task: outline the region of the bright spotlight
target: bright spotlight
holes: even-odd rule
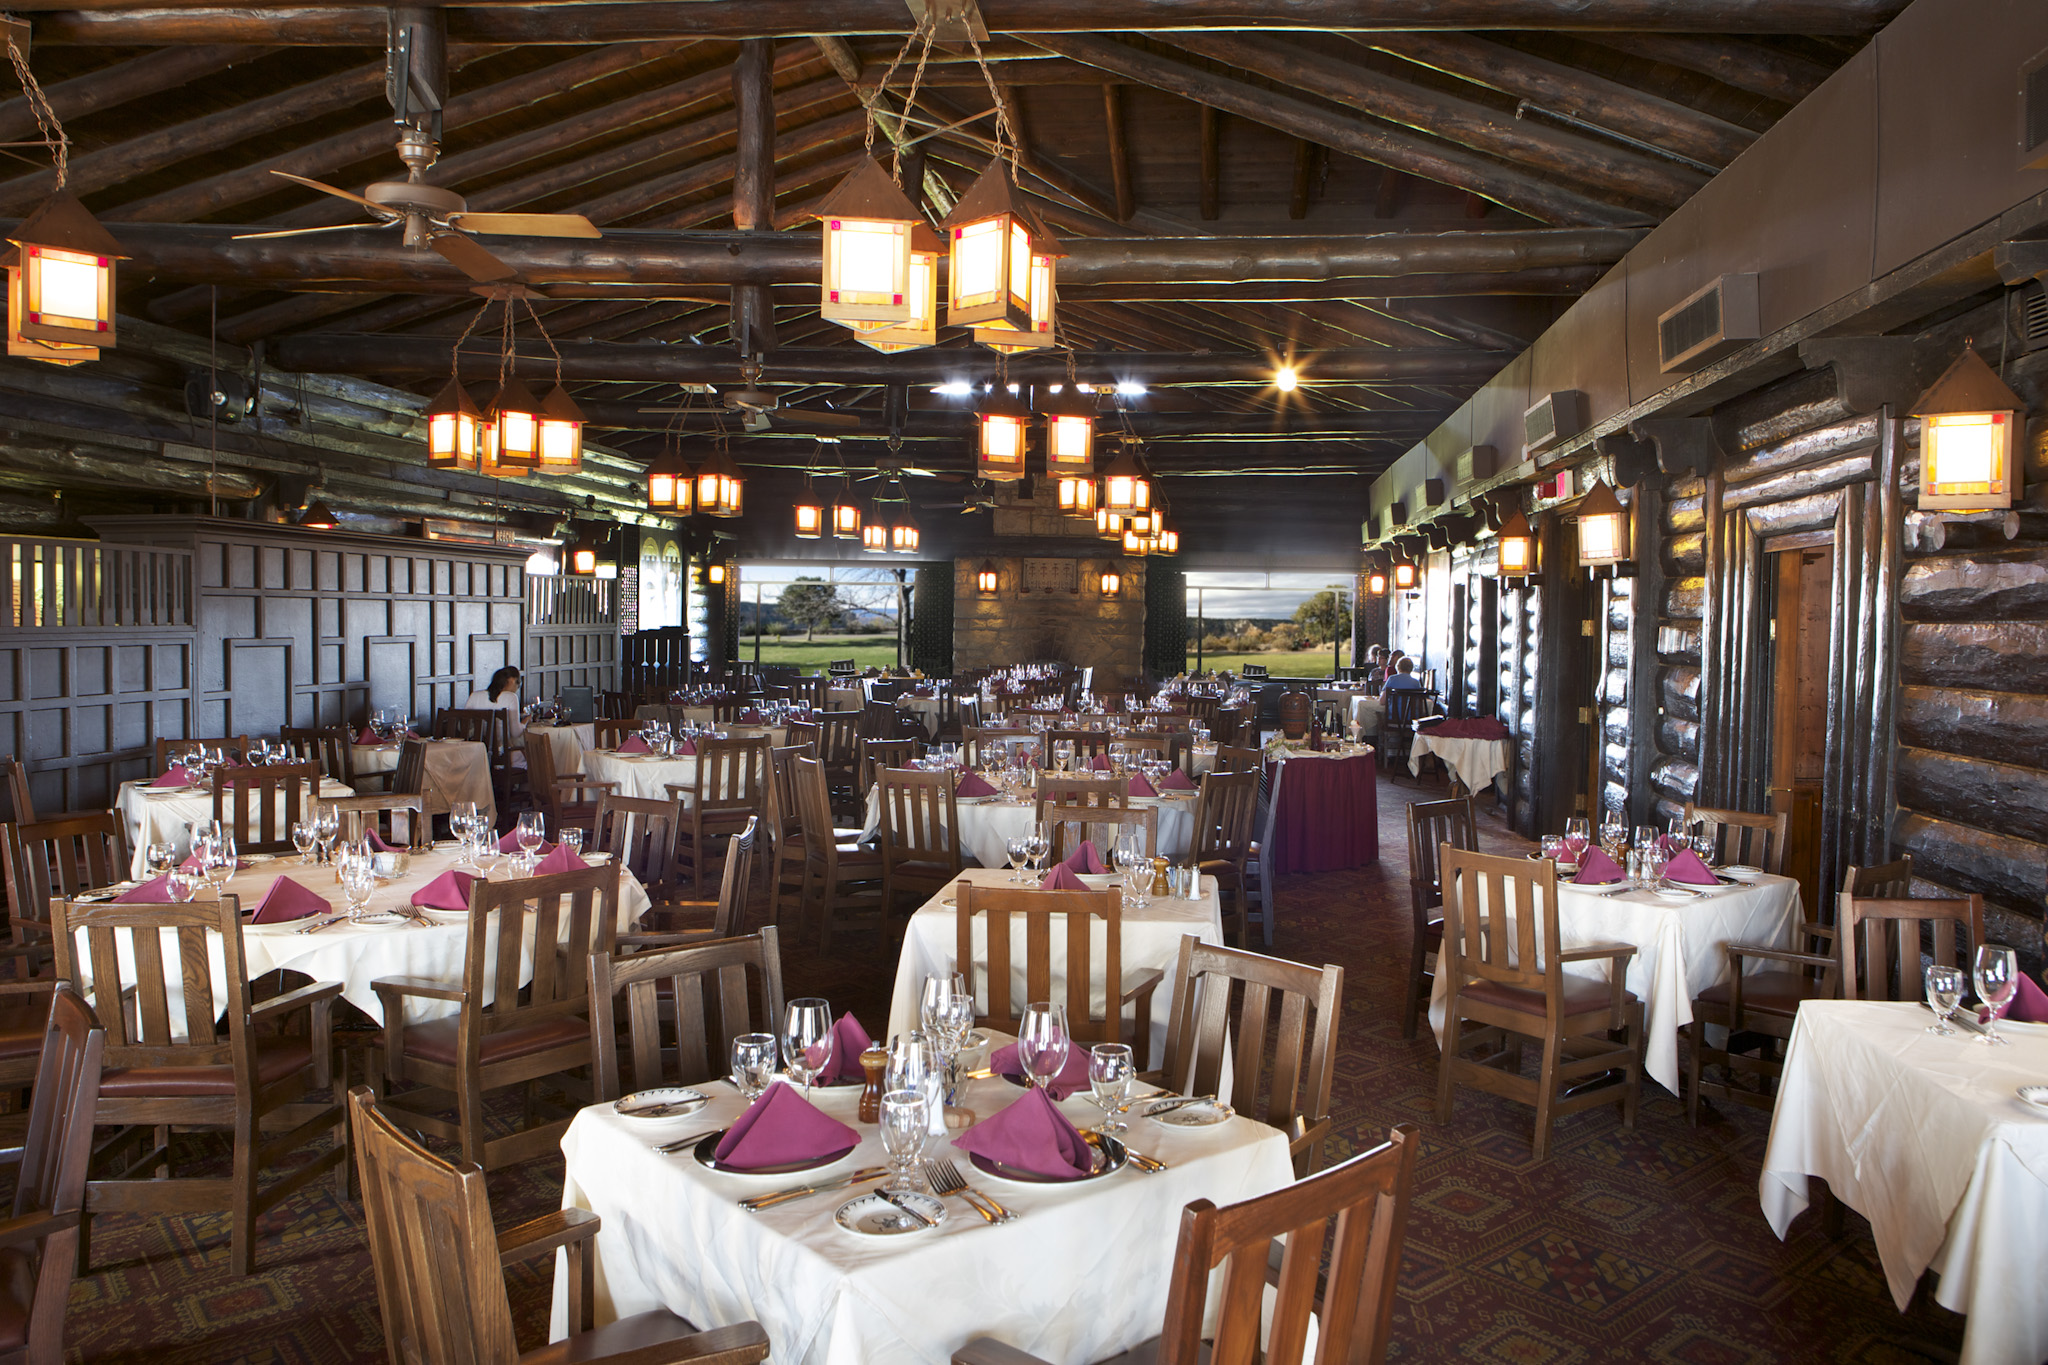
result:
[[[1275,376],[1275,387],[1282,392],[1292,392],[1296,390],[1299,381],[1297,371],[1291,365],[1280,367]]]
[[[1129,397],[1142,397],[1147,393],[1146,386],[1141,382],[1133,380],[1126,380],[1117,382],[1116,391],[1120,396]]]

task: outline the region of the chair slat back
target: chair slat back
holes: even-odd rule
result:
[[[350,813],[358,813],[363,822],[376,830],[387,843],[417,851],[426,848],[431,842],[431,823],[425,812],[424,796],[374,793],[368,795],[325,799],[322,803],[333,807],[343,816],[343,837],[349,834]]]
[[[1697,821],[1706,823],[1714,837],[1715,863],[1751,864],[1773,875],[1783,875],[1787,852],[1790,813],[1756,814],[1741,811],[1709,808],[1689,804],[1684,807],[1683,818],[1688,826]]]
[[[956,970],[967,976],[970,989],[989,1006],[975,1021],[1015,1034],[1027,1003],[1064,998],[1070,1036],[1076,1043],[1121,1042],[1121,893],[1113,887],[1099,892],[1051,892],[1028,888],[977,886],[965,880],[956,883]],[[1013,995],[1013,921],[1022,923],[1025,949],[1023,997]],[[1051,958],[1054,932],[1061,934],[1065,952],[1065,980],[1057,995]],[[1105,1016],[1092,1013],[1091,984],[1098,975],[1107,984]],[[986,956],[976,960],[971,934],[976,914],[985,918]],[[1106,923],[1105,945],[1098,972],[1092,934],[1098,917]]]
[[[317,763],[306,762],[278,765],[222,767],[212,775],[212,813],[234,836],[239,853],[277,853],[293,848],[289,830],[301,820],[303,803],[309,793],[316,791],[320,777]]]
[[[694,807],[699,814],[752,812],[757,814],[766,808],[769,740],[758,737],[698,740],[693,791]]]
[[[84,903],[60,897],[52,901],[57,975],[92,1003],[110,1032],[104,1058],[109,1067],[236,1066],[239,1080],[252,1081],[247,1027],[248,993],[238,897],[224,894],[219,900],[184,903]],[[218,935],[224,963],[226,1000],[216,999],[208,938]],[[229,1037],[219,1038],[215,1020],[225,1011]],[[127,941],[132,967],[123,971],[120,946]],[[170,987],[174,979],[182,996],[181,1007],[173,1007]]]
[[[833,829],[828,786],[822,761],[809,757],[798,756],[792,760],[792,784],[797,800],[801,827],[807,832],[804,841],[806,860],[813,863],[830,864],[836,861],[836,844],[829,832]]]
[[[850,765],[856,760],[857,727],[859,712],[852,711],[842,712],[821,711],[815,713],[813,722],[819,729],[817,740],[820,759],[827,764]]]
[[[1913,875],[1911,854],[1905,854],[1895,861],[1869,867],[1850,866],[1845,872],[1842,894],[1860,898],[1904,899],[1910,897]]]
[[[595,697],[594,719],[624,719],[631,718],[635,709],[634,700],[630,692],[612,690],[599,692]]]
[[[624,1092],[619,1073],[617,1039],[619,1003],[623,996],[633,1090],[699,1084],[731,1074],[730,1040],[746,1032],[779,1032],[784,1002],[777,929],[771,925],[750,936],[717,939],[703,944],[649,949],[624,957],[593,957],[590,962],[595,1071],[599,1101],[614,1099]],[[673,1006],[672,1042],[663,1036],[663,982]]]
[[[1046,806],[1122,809],[1129,806],[1128,784],[1102,780],[1086,775],[1059,775],[1042,771],[1037,777],[1037,807],[1041,820]]]
[[[4,774],[4,792],[8,805],[0,811],[0,823],[33,823],[37,818],[26,766],[10,757],[0,760],[0,774]]]
[[[879,784],[881,771],[885,769],[906,769],[916,756],[917,742],[910,739],[884,739],[863,737],[856,742],[859,755],[859,786],[863,793]]]
[[[599,717],[592,720],[594,748],[614,750],[629,737],[639,733],[644,723],[630,715],[623,717]]]
[[[1260,775],[1256,770],[1224,773],[1212,772],[1202,778],[1194,816],[1194,861],[1240,861],[1249,856],[1256,829],[1256,814]]]
[[[1154,857],[1158,852],[1157,807],[1115,808],[1047,805],[1041,807],[1039,815],[1051,835],[1051,861],[1058,862],[1084,840],[1096,839],[1098,852],[1113,848],[1125,829],[1134,827],[1144,830],[1146,857]],[[1070,830],[1075,831],[1071,844],[1067,838]],[[1108,835],[1108,843],[1101,842],[1104,835]]]
[[[354,786],[352,733],[346,724],[328,727],[301,727],[285,726],[280,728],[279,739],[300,761],[311,761],[317,764],[322,775],[345,785]]]
[[[1410,871],[1411,907],[1418,926],[1426,922],[1429,912],[1444,903],[1438,868],[1439,849],[1444,846],[1470,851],[1477,850],[1475,801],[1468,797],[1411,803],[1408,808],[1408,855]]]
[[[13,1207],[17,1218],[37,1209],[62,1214],[80,1211],[91,1157],[93,1121],[108,1035],[91,1008],[66,982],[55,989],[39,1062]],[[46,1306],[38,1298],[34,1312],[41,1313]],[[61,1317],[63,1303],[53,1306]]]
[[[368,1086],[350,1091],[351,1131],[384,1328],[394,1361],[407,1365],[487,1365],[515,1361],[519,1355],[483,1171],[473,1164],[449,1165],[412,1141],[380,1111]]]
[[[495,882],[479,878],[471,884],[460,1030],[464,1049],[475,1047],[488,1034],[581,1012],[587,1006],[588,961],[593,953],[610,955],[615,947],[620,870],[615,862],[582,870]],[[531,961],[531,980],[522,988],[523,968]]]
[[[769,769],[770,788],[769,825],[775,847],[779,850],[786,840],[799,836],[803,828],[798,795],[795,785],[794,761],[800,757],[815,757],[813,746],[805,744],[771,747]]]
[[[1958,966],[1967,974],[1972,970],[1975,948],[1984,942],[1983,896],[1974,894],[1959,898],[1864,898],[1843,894],[1837,898],[1844,999],[1916,1001],[1923,997],[1922,958],[1929,954],[1934,964]]]
[[[195,737],[183,739],[157,738],[154,743],[155,771],[159,776],[169,767],[172,753],[185,751],[196,744],[210,749],[218,748],[225,754],[231,753],[238,758],[247,754],[248,742],[246,735],[214,737]]]
[[[728,842],[711,936],[720,939],[735,937],[745,933],[748,899],[752,881],[753,860],[757,850],[757,834],[760,828],[760,816],[749,818],[743,830],[731,836]]]
[[[1556,914],[1556,867],[1553,861],[1483,854],[1444,845],[1438,851],[1444,910],[1444,959],[1456,980],[1479,979],[1518,989],[1560,992],[1559,931]]]
[[[1263,756],[1257,748],[1232,746],[1226,743],[1219,743],[1213,771],[1226,773],[1248,771],[1257,772],[1263,769]]]
[[[487,750],[490,767],[497,768],[504,766],[509,748],[509,729],[507,714],[499,709],[473,708],[447,708],[437,712],[434,729],[434,738],[451,738],[484,744]]]
[[[595,823],[595,848],[613,854],[614,859],[657,897],[675,882],[674,855],[677,828],[682,817],[679,800],[626,797],[604,791],[600,797]]]
[[[1314,1365],[1365,1365],[1385,1359],[1419,1137],[1412,1124],[1394,1128],[1389,1143],[1278,1191],[1222,1208],[1202,1198],[1184,1208],[1157,1360],[1160,1365],[1251,1365],[1256,1360],[1302,1360],[1311,1316],[1318,1318]],[[1274,1243],[1282,1248],[1269,1325],[1263,1307]],[[1210,1302],[1212,1279],[1221,1286],[1214,1308]]]
[[[409,739],[401,742],[400,757],[394,772],[391,791],[398,794],[419,795],[424,793],[426,773],[426,741]]]
[[[880,780],[880,840],[886,867],[904,863],[941,864],[957,872],[961,864],[958,815],[951,770],[921,771],[884,768]]]
[[[1106,754],[1109,744],[1116,739],[1111,733],[1104,731],[1077,729],[1054,729],[1046,735],[1045,754],[1052,755],[1061,743],[1071,744],[1076,755],[1091,759],[1098,754]]]
[[[815,710],[823,710],[829,703],[828,691],[830,684],[829,679],[822,676],[800,676],[790,681],[792,699]]]
[[[15,942],[46,948],[54,931],[50,915],[51,899],[76,896],[126,878],[131,854],[120,817],[109,810],[17,825],[9,827],[5,852],[10,890],[18,903],[13,906]]]

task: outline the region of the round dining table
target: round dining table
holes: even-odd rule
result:
[[[154,841],[172,844],[177,859],[181,861],[191,853],[191,826],[214,819],[211,787],[201,786],[157,787],[145,779],[121,783],[114,805],[121,817],[131,853],[130,875],[141,877],[146,868],[146,846]],[[318,797],[332,799],[353,795],[353,788],[332,779],[321,779]],[[310,806],[309,794],[302,792],[302,810]]]

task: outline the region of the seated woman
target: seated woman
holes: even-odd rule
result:
[[[505,712],[509,742],[516,754],[523,741],[524,728],[519,691],[521,676],[517,667],[505,666],[494,672],[487,688],[472,692],[462,704],[462,709],[499,710]]]

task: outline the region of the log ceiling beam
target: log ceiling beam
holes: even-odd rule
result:
[[[1514,116],[1509,112],[1383,73],[1291,39],[1271,39],[1245,34],[1172,34],[1172,46],[1365,113],[1625,200],[1647,202],[1668,210],[1685,201],[1707,181],[1705,175],[1670,161],[1634,152],[1605,141]]]
[[[1594,37],[1599,44],[1637,57],[1699,73],[1736,88],[1789,104],[1800,101],[1833,73],[1827,67],[1802,57],[1757,44],[1695,35],[1611,33]]]
[[[1906,0],[1606,0],[1595,7],[1580,0],[1378,0],[1364,19],[1356,0],[983,0],[980,9],[991,34],[1090,33],[1112,30],[1197,30],[1253,26],[1353,32],[1411,29],[1525,29],[1693,33],[1869,34],[1897,15]],[[888,35],[901,38],[910,16],[895,0],[698,0],[694,3],[622,3],[450,6],[448,31],[451,42],[507,45],[620,42],[657,38],[728,38]],[[123,46],[280,41],[293,45],[383,46],[387,11],[379,0],[318,0],[237,8],[165,0],[141,10],[122,0],[16,0],[15,10],[34,14],[38,44]]]
[[[59,121],[75,120],[167,90],[174,89],[239,64],[245,64],[281,50],[274,47],[227,45],[169,48],[116,63],[79,76],[45,85],[44,93]],[[0,142],[22,141],[37,133],[36,116],[25,95],[0,103]]]
[[[1115,217],[1118,222],[1129,222],[1136,208],[1124,111],[1124,93],[1121,84],[1111,83],[1103,86],[1106,134],[1110,160],[1115,207]]]
[[[1580,192],[1443,141],[1374,121],[1369,122],[1121,42],[1092,36],[1061,34],[1038,38],[1047,48],[1220,111],[1228,112],[1375,163],[1390,166],[1494,200],[1542,222],[1561,224],[1617,224],[1647,221],[1644,214],[1599,201]]]
[[[1128,414],[1131,430],[1148,440],[1228,440],[1260,443],[1369,437],[1412,440],[1428,433],[1448,412],[1444,408],[1334,413],[1293,412]],[[611,400],[600,387],[578,400],[592,426],[620,430],[676,430],[705,433],[717,427],[721,417],[701,405],[679,415],[672,410],[678,406],[671,398],[641,403]],[[805,409],[784,405],[772,414],[770,440],[809,442],[836,429],[851,436],[880,437],[891,433],[881,408],[836,407],[833,411],[861,416],[865,425],[858,429],[805,425]],[[896,429],[906,440],[957,440],[971,435],[975,420],[971,411],[912,411]]]
[[[1308,215],[1319,154],[1316,144],[1297,138],[1294,147],[1294,161],[1288,215],[1291,221],[1303,221]]]
[[[1209,103],[1202,103],[1199,112],[1199,216],[1205,223],[1220,218],[1221,182],[1221,115],[1219,110]]]

